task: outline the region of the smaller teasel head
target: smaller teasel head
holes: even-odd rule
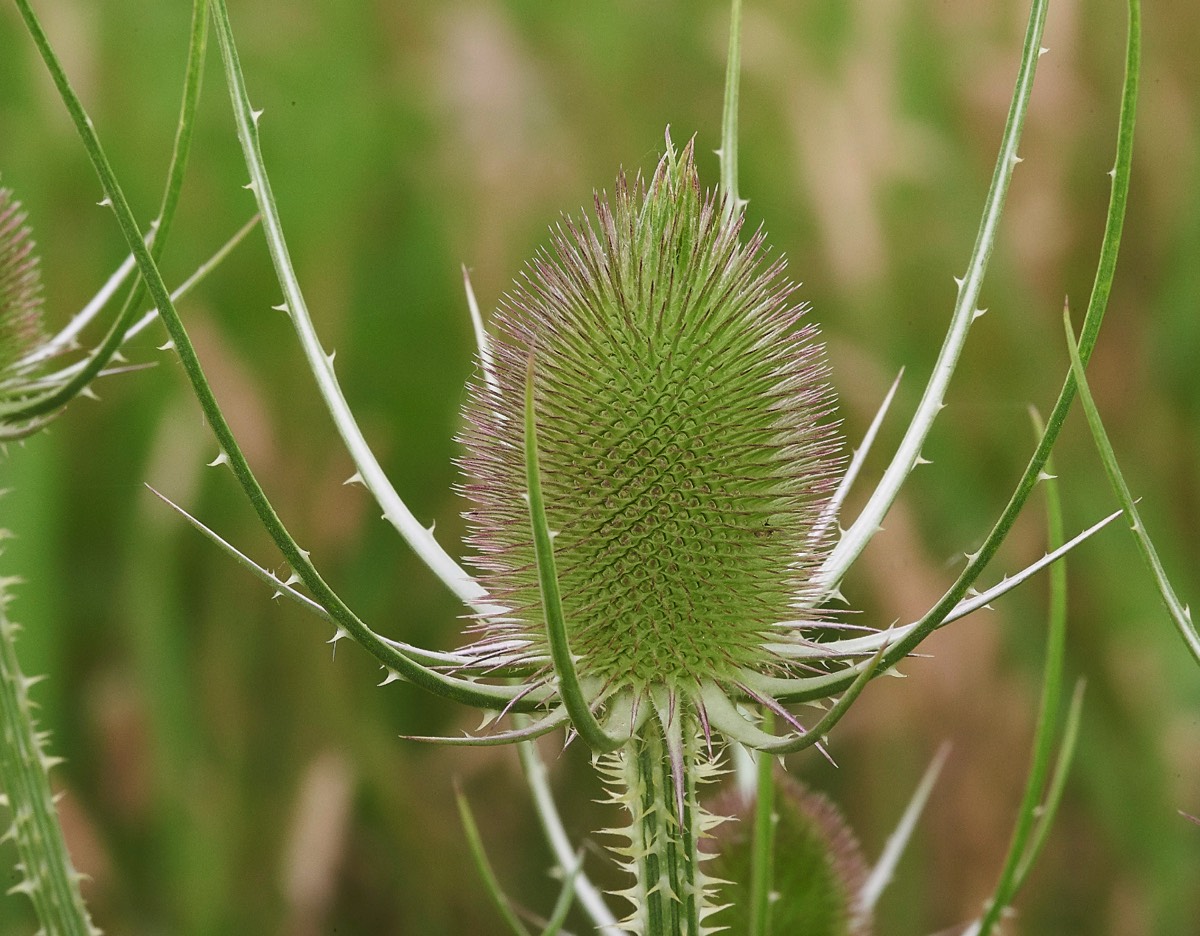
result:
[[[679,153],[668,146],[650,181],[619,176],[613,195],[597,194],[593,218],[566,218],[503,301],[494,322],[490,369],[471,387],[463,442],[471,537],[482,582],[504,611],[481,617],[476,652],[507,657],[515,645],[527,666],[547,672],[550,654],[531,524],[524,445],[527,380],[532,392],[540,476],[570,649],[582,678],[599,701],[692,700],[699,709],[702,683],[736,697],[746,672],[788,676],[792,662],[779,648],[810,640],[821,624],[813,575],[829,549],[822,517],[840,463],[823,348],[795,298],[781,258],[769,256],[761,231],[742,241],[742,213],[724,211],[720,196],[701,189],[690,143]]]
[[[34,242],[21,205],[8,188],[0,188],[0,388],[6,382],[10,371],[23,357],[40,345],[44,338],[42,327],[42,288]]]

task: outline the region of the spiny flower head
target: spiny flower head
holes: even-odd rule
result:
[[[741,242],[742,218],[700,187],[691,144],[678,154],[667,139],[667,151],[649,182],[619,176],[613,196],[596,195],[594,219],[565,219],[504,301],[495,321],[491,369],[472,386],[464,436],[470,526],[483,583],[505,612],[483,617],[479,649],[519,646],[529,661],[546,660],[546,637],[526,492],[524,400],[531,359],[541,477],[570,644],[581,674],[610,692],[628,688],[637,699],[659,686],[691,696],[702,679],[728,685],[747,669],[765,673],[784,665],[772,647],[801,637],[796,627],[778,622],[814,616],[812,573],[827,553],[821,515],[839,462],[822,347],[784,275],[784,260],[768,258],[761,231]]]
[[[30,229],[25,225],[26,215],[9,189],[0,188],[0,375],[43,340],[42,323],[42,290],[37,259]]]

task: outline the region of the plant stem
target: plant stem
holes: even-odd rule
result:
[[[98,936],[100,931],[92,924],[79,889],[80,874],[72,866],[50,788],[48,769],[59,761],[42,750],[46,736],[37,731],[27,690],[37,680],[25,677],[19,667],[14,641],[18,626],[8,618],[5,609],[8,600],[7,581],[0,581],[0,729],[3,733],[0,749],[0,784],[13,818],[7,837],[14,839],[20,860],[21,880],[8,891],[28,894],[42,927],[41,932],[62,936]]]
[[[617,764],[611,774],[623,789],[618,798],[632,815],[628,828],[622,832],[630,838],[630,847],[618,851],[630,858],[628,869],[635,874],[636,882],[624,895],[635,904],[633,919],[641,936],[699,936],[708,905],[707,880],[699,868],[698,842],[708,825],[709,815],[697,804],[696,783],[705,766],[694,731],[682,731],[682,772],[670,753],[670,743],[658,719],[647,719],[630,741],[616,754]]]

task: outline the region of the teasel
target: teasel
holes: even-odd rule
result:
[[[830,550],[829,500],[843,466],[823,347],[785,275],[785,261],[769,254],[762,230],[742,240],[743,215],[700,186],[691,142],[677,153],[668,134],[665,154],[649,182],[620,176],[612,197],[597,195],[594,220],[566,219],[500,306],[482,375],[471,388],[463,438],[471,536],[481,581],[497,607],[476,617],[477,641],[464,652],[557,688],[576,731],[601,752],[614,798],[629,811],[628,846],[618,849],[638,882],[626,894],[637,909],[627,925],[634,932],[705,933],[712,883],[699,868],[699,840],[716,821],[697,803],[696,784],[712,775],[725,737],[770,749],[816,742],[773,694],[771,685],[819,670],[832,623],[815,576]],[[785,742],[763,733],[738,707],[747,703],[777,711],[798,733]],[[572,682],[582,697],[571,705]]]
[[[43,328],[43,296],[38,257],[26,213],[10,189],[0,187],[0,398],[7,399],[24,392],[19,375],[28,356],[44,343],[46,338]]]

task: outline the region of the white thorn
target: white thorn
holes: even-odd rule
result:
[[[954,281],[959,289],[961,289],[965,282],[965,278],[955,276],[953,277]]]
[[[207,467],[217,467],[224,464],[229,464],[230,460],[226,452],[222,450],[214,460],[208,463]]]
[[[299,553],[306,561],[310,561],[310,552],[307,550],[301,549],[297,547]]]
[[[436,518],[430,525],[427,529],[427,531],[431,536],[435,533],[436,527]]]
[[[98,207],[107,208],[112,208],[112,202],[110,198],[106,195],[103,199],[96,203]]]
[[[1110,178],[1115,180],[1117,170],[1115,166],[1106,173]]]
[[[1055,480],[1059,477],[1044,470],[1040,470],[1036,480],[1041,482]]]
[[[84,396],[90,399],[98,401],[100,398],[90,385],[85,385],[79,392],[81,396]]]
[[[985,315],[988,310],[985,308],[979,308],[981,309],[976,309],[973,313],[972,319],[973,321]]]
[[[336,356],[336,349],[326,355],[326,359],[328,363],[331,368],[333,367]]]
[[[252,192],[256,192],[256,188],[255,181],[251,180],[243,186],[244,189]]]
[[[396,670],[388,668],[385,676],[382,682],[377,685],[380,687],[385,686],[393,682],[395,682],[401,679],[400,675]]]
[[[920,455],[918,455],[914,463],[914,466],[919,466],[932,464],[932,461],[927,459]]]
[[[287,302],[285,301],[277,305],[271,307],[276,311],[280,311],[290,315],[290,309]]]
[[[300,576],[294,571],[292,571],[288,578],[283,584],[286,587],[291,587],[301,582]]]
[[[263,109],[251,109],[251,118],[256,128],[258,126],[259,120],[264,112]]]
[[[342,483],[343,485],[360,484],[365,486],[365,481],[360,472],[356,472]]]
[[[158,346],[158,350],[163,352],[175,350],[176,345],[173,339],[170,339],[162,345]]]
[[[1039,47],[1038,54],[1039,58],[1044,55],[1050,51],[1047,47]]]
[[[1023,162],[1023,158],[1014,153],[1010,158],[1012,163],[1014,166],[1022,162]]]
[[[282,597],[284,593],[280,590],[275,590],[271,597],[271,601]]]
[[[966,553],[964,554],[968,562],[969,563],[973,563],[978,559],[980,555],[980,551],[977,551],[973,553]]]
[[[341,640],[349,636],[348,631],[340,625],[331,639],[326,642],[329,644],[334,645]]]

